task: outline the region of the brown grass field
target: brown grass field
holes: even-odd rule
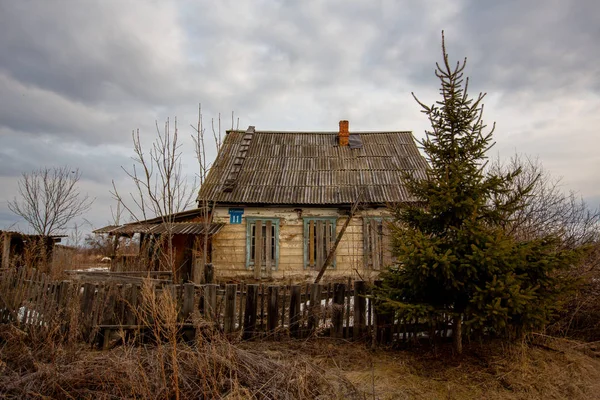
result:
[[[596,344],[570,341],[541,336],[531,337],[528,343],[510,344],[500,341],[467,345],[464,356],[453,357],[449,346],[443,346],[435,351],[428,347],[407,350],[371,349],[368,345],[327,339],[232,342],[215,333],[197,339],[195,343],[173,345],[169,343],[118,346],[108,351],[92,350],[89,345],[62,342],[51,336],[34,337],[10,325],[2,325],[0,329],[0,398],[114,399],[125,398],[186,399],[190,398],[257,399],[565,399],[600,399],[600,347]]]

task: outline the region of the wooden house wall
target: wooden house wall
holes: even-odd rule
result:
[[[340,215],[337,208],[303,208],[300,216],[293,208],[267,207],[263,208],[245,208],[241,224],[229,224],[228,208],[216,208],[214,222],[225,223],[220,232],[213,237],[213,263],[215,271],[217,277],[226,278],[251,278],[254,272],[246,267],[247,238],[246,217],[278,218],[280,227],[279,240],[279,260],[277,270],[272,273],[273,279],[301,279],[316,275],[318,271],[304,268],[304,217],[337,217],[336,230],[336,236],[340,231],[348,216]],[[336,261],[335,268],[329,269],[325,276],[332,278],[344,276],[365,279],[372,278],[378,272],[365,269],[363,265],[363,216],[377,216],[388,215],[388,211],[384,208],[366,210],[352,219],[336,251]]]

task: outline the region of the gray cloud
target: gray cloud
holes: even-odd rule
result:
[[[362,1],[251,2],[247,1],[117,1],[89,2],[27,0],[0,2],[0,183],[0,225],[17,221],[6,211],[6,199],[13,198],[19,173],[48,165],[70,165],[83,171],[82,186],[97,199],[91,218],[101,225],[108,217],[110,181],[115,178],[124,189],[128,185],[119,166],[131,164],[130,130],[139,128],[145,144],[151,141],[155,133],[154,121],[177,115],[189,174],[194,174],[188,124],[196,122],[197,103],[202,101],[206,124],[221,111],[224,126],[230,126],[229,110],[235,110],[243,127],[254,124],[260,129],[336,129],[338,119],[349,119],[352,130],[407,129],[419,137],[428,124],[410,95],[412,90],[427,104],[437,100],[437,81],[433,73],[435,61],[440,61],[440,31],[445,28],[450,59],[470,58],[467,73],[472,79],[472,92],[487,91],[486,120],[498,122],[496,150],[504,157],[519,151],[538,156],[553,173],[564,177],[565,184],[595,202],[600,195],[595,152],[600,143],[594,128],[600,122],[595,115],[600,102],[600,49],[596,44],[600,29],[594,20],[600,12],[600,5],[591,0],[538,2],[534,1]]]

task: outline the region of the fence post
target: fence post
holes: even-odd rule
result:
[[[365,333],[366,321],[366,283],[363,281],[355,281],[354,286],[354,307],[353,336],[355,340],[362,339]]]
[[[139,310],[137,305],[140,303],[138,299],[140,291],[140,288],[138,284],[134,284],[129,288],[129,292],[127,296],[128,300],[127,301],[127,306],[129,310],[126,314],[126,323],[129,325],[133,325],[137,324]]]
[[[236,298],[237,284],[226,284],[225,303],[224,326],[224,333],[232,333],[235,329],[235,320]]]
[[[293,337],[299,337],[300,320],[301,316],[300,310],[301,294],[301,287],[298,285],[292,285],[290,288],[290,306],[289,310],[290,332]]]
[[[268,289],[267,317],[267,328],[269,332],[274,332],[277,327],[279,313],[278,312],[278,286],[269,286]]]
[[[216,311],[216,307],[217,291],[218,285],[214,284],[210,284],[203,286],[204,295],[203,297],[204,313],[204,317],[209,320],[216,322],[217,320]],[[235,304],[233,304],[234,310],[235,312]],[[235,292],[233,297],[235,300]]]
[[[310,306],[308,312],[308,324],[309,332],[312,333],[316,330],[319,324],[321,304],[321,298],[322,286],[319,284],[313,284],[311,288],[310,295]]]
[[[333,310],[332,321],[333,325],[332,330],[332,337],[341,338],[344,336],[343,327],[343,315],[345,295],[345,289],[346,285],[342,283],[334,283],[333,305],[332,306]]]
[[[244,317],[244,325],[243,338],[248,339],[252,338],[255,333],[256,328],[258,297],[258,289],[259,285],[255,284],[249,284],[247,287],[247,292],[245,308]]]
[[[182,320],[184,321],[188,319],[192,312],[194,307],[194,301],[195,289],[194,284],[190,283],[184,283],[184,289],[181,316],[182,314]]]

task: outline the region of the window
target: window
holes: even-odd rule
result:
[[[304,262],[305,268],[320,269],[325,261],[330,250],[332,248],[336,238],[336,217],[310,217],[304,219]],[[335,268],[335,257],[329,267],[330,268]]]
[[[252,269],[258,264],[263,271],[269,268],[272,270],[277,270],[279,255],[279,219],[275,218],[262,218],[246,217],[247,231],[247,241],[246,264],[247,268]]]
[[[364,263],[365,268],[370,268],[374,270],[378,270],[382,267],[389,266],[392,262],[390,241],[388,223],[385,219],[379,218],[363,218],[363,241]]]

